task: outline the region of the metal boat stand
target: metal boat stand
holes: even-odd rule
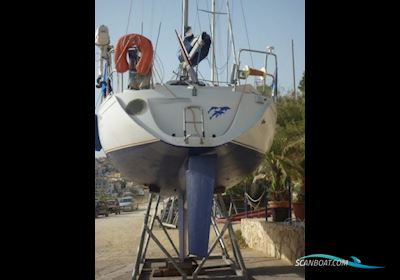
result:
[[[209,248],[207,256],[203,258],[198,257],[188,256],[182,261],[179,257],[179,252],[157,214],[160,199],[160,195],[156,193],[150,193],[148,205],[145,214],[143,227],[141,233],[140,242],[138,247],[136,260],[132,274],[132,280],[143,279],[151,279],[161,277],[180,277],[183,279],[216,279],[229,277],[229,279],[247,279],[247,272],[245,266],[234,232],[230,219],[227,217],[227,213],[225,205],[221,195],[219,194],[214,195],[214,202],[226,220],[221,230],[219,228],[215,220],[214,210],[211,219],[211,225],[215,233],[216,237]],[[173,249],[177,257],[173,257],[152,232],[156,220],[165,234]],[[146,253],[150,239],[152,239],[164,254],[166,258],[146,258]],[[228,251],[222,235],[228,230],[229,239],[232,245],[233,259],[229,256]],[[218,244],[223,255],[211,255]],[[206,266],[207,261],[214,262],[219,260],[218,265]],[[155,199],[155,205],[153,213],[151,213],[153,201]]]
[[[169,197],[162,211],[161,217],[160,217],[162,222],[165,227],[170,228],[177,228],[178,220],[178,210],[177,201],[178,201],[177,197],[173,196]]]

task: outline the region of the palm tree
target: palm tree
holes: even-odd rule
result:
[[[280,201],[284,201],[288,200],[288,195],[289,195],[287,187],[288,180],[302,180],[304,177],[304,152],[302,152],[304,145],[304,136],[300,136],[296,139],[290,140],[285,137],[279,137],[275,138],[273,146],[269,154],[265,157],[260,171],[266,175],[266,179],[269,186],[269,195],[271,200]]]

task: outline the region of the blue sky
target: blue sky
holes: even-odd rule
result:
[[[275,46],[275,52],[278,56],[279,80],[278,88],[286,90],[293,89],[292,68],[291,39],[294,39],[295,53],[295,65],[296,83],[297,85],[305,68],[305,0],[230,0],[234,35],[237,51],[241,48],[248,48],[248,44],[241,5],[243,9],[251,48],[263,50],[268,46]],[[127,27],[129,10],[131,0],[95,0],[95,28],[102,24],[106,25],[110,32],[111,42],[114,46],[118,38],[126,34],[126,30],[130,33],[141,33],[141,26],[143,21],[143,35],[149,38],[156,45],[159,23],[162,23],[157,50],[157,54],[162,62],[165,82],[171,78],[178,64],[178,45],[174,32],[175,28],[179,33],[181,29],[181,6],[182,0],[133,0],[129,25]],[[227,77],[226,61],[227,57],[227,15],[217,15],[216,44],[217,67],[219,68],[219,80],[226,81]],[[210,10],[211,0],[189,0],[189,24],[192,28],[195,36],[203,31],[210,33],[209,15],[203,12],[197,12],[197,8],[206,10]],[[210,73],[208,60],[200,63],[199,70],[205,78],[209,79]],[[255,55],[253,59],[255,68],[263,67],[263,57]],[[216,0],[217,11],[225,12],[225,0]],[[244,56],[241,60],[242,65],[246,64],[253,66],[249,56]],[[228,73],[230,74],[232,65],[232,56],[230,56]],[[97,76],[98,63],[96,60],[94,82]],[[98,51],[95,47],[96,57],[98,59]],[[96,100],[98,95],[97,88],[95,94]]]

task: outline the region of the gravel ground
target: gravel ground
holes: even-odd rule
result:
[[[135,212],[123,212],[119,215],[112,214],[108,217],[98,217],[95,222],[96,227],[95,234],[95,276],[97,280],[130,280],[131,275],[143,222],[146,205],[142,204]],[[293,280],[304,279],[304,271],[300,268],[294,266],[282,260],[264,257],[262,253],[249,248],[242,249],[243,257],[249,274],[253,279],[286,280]],[[157,227],[154,231],[155,235],[170,252],[174,252],[173,251],[161,229]],[[163,257],[163,255],[154,242],[150,241],[147,257]],[[177,245],[178,231],[174,229],[167,230]],[[216,238],[211,230],[210,239],[210,243]],[[235,224],[233,228],[239,228],[241,224]],[[220,253],[219,248],[216,248],[215,253]]]

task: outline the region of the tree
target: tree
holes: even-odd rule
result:
[[[278,114],[276,132],[271,150],[267,154],[262,165],[263,171],[267,176],[267,180],[272,191],[276,191],[277,195],[276,199],[283,199],[286,194],[285,191],[287,180],[300,183],[304,182],[305,170],[305,98],[303,94],[297,99],[287,96],[280,98],[277,103],[277,110]]]
[[[276,103],[277,109],[277,121],[274,141],[270,150],[265,156],[258,170],[251,175],[246,177],[242,182],[230,190],[229,193],[236,194],[243,194],[245,186],[249,189],[254,177],[259,174],[266,174],[265,180],[269,188],[269,197],[274,200],[284,200],[288,198],[287,183],[289,181],[302,185],[304,184],[305,168],[305,96],[303,95],[296,99],[290,96],[279,97]]]

